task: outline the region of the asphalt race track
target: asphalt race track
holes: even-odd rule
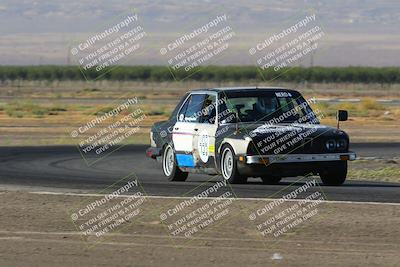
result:
[[[6,186],[35,188],[36,190],[49,191],[84,192],[99,192],[127,175],[135,175],[139,180],[145,191],[148,195],[167,196],[193,196],[223,178],[204,175],[189,175],[187,182],[169,182],[163,177],[160,164],[155,161],[145,157],[145,145],[128,145],[88,166],[78,151],[77,147],[71,146],[25,147],[0,147],[0,185]],[[369,202],[385,202],[400,203],[400,184],[357,181],[348,181],[342,186],[338,187],[322,186],[315,187],[309,190],[322,190],[327,200]],[[278,198],[304,184],[308,180],[304,179],[298,181],[299,177],[283,179],[279,185],[264,185],[257,179],[249,179],[249,184],[227,186],[233,192],[236,197],[247,198]],[[360,157],[376,157],[390,159],[397,156],[400,149],[400,143],[374,144],[364,143],[366,144],[353,144],[351,150],[356,152]]]

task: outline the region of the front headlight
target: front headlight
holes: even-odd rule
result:
[[[328,151],[332,151],[335,150],[336,146],[336,141],[332,139],[328,140],[327,140],[325,144],[325,145],[328,150]]]
[[[347,141],[344,139],[339,139],[336,143],[336,148],[340,150],[342,150],[346,149],[347,145]]]

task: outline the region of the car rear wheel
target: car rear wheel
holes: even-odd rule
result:
[[[169,145],[167,145],[164,150],[163,152],[162,165],[164,174],[168,179],[170,181],[184,181],[188,178],[188,173],[186,172],[182,172],[179,168],[176,163],[176,159],[175,154],[173,148]]]
[[[235,158],[235,154],[232,147],[229,145],[225,145],[222,149],[222,153],[220,165],[223,178],[232,184],[236,184],[245,183],[248,179],[240,174],[237,169],[237,162]]]
[[[319,172],[320,177],[324,185],[328,185],[335,186],[341,185],[345,182],[347,174],[347,161],[340,161],[324,168],[324,169]]]

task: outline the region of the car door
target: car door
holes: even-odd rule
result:
[[[205,95],[196,93],[191,93],[187,98],[185,102],[182,106],[177,115],[177,121],[173,127],[172,138],[173,143],[176,155],[177,165],[181,167],[187,167],[192,168],[196,166],[195,159],[193,155],[194,145],[193,147],[195,131],[198,131],[198,124],[201,117],[201,111]]]
[[[205,94],[203,103],[201,111],[201,116],[194,129],[193,148],[193,155],[196,166],[202,168],[211,170],[215,168],[215,137],[217,129],[217,108],[216,104],[217,98],[217,93],[209,93]]]

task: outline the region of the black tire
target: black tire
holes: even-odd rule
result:
[[[341,185],[345,182],[347,174],[347,161],[341,161],[333,164],[325,168],[319,172],[320,177],[324,185],[337,186]]]
[[[237,162],[235,156],[235,154],[233,148],[229,145],[224,145],[221,150],[220,168],[221,172],[223,178],[229,182],[227,183],[234,184],[239,184],[246,183],[247,181],[247,177],[240,175],[240,174],[237,168]]]
[[[186,172],[181,171],[177,165],[176,160],[175,154],[173,148],[169,145],[168,145],[163,149],[162,160],[162,166],[164,175],[167,177],[169,181],[184,181],[188,178],[188,173]],[[167,166],[168,162],[170,164],[172,164]]]
[[[263,176],[261,177],[263,184],[273,185],[278,184],[279,184],[280,180],[282,179],[281,177],[271,176]]]

